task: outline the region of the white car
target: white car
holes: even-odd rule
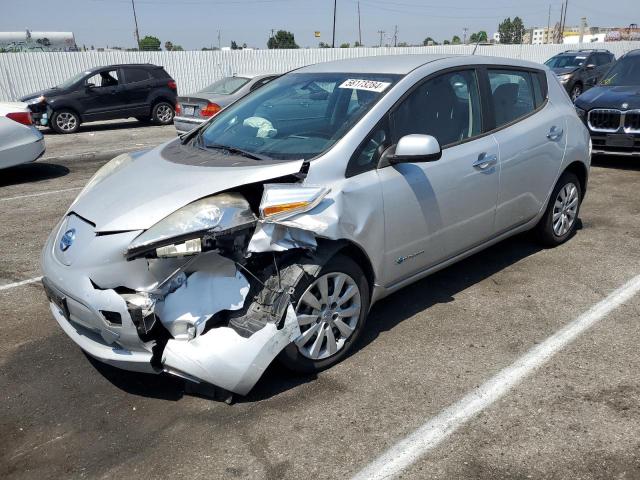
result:
[[[45,152],[45,143],[43,135],[33,124],[30,110],[25,103],[16,102],[0,103],[0,169],[35,161]]]

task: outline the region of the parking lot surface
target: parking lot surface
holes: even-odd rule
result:
[[[526,235],[506,241],[394,294],[375,306],[355,353],[335,367],[316,376],[298,376],[274,364],[249,395],[231,406],[184,392],[184,384],[176,378],[127,373],[89,361],[53,321],[40,283],[16,284],[39,276],[39,254],[45,239],[84,183],[107,160],[102,153],[108,145],[145,148],[173,137],[173,127],[108,127],[87,128],[71,136],[47,135],[47,156],[38,162],[2,172],[0,179],[0,206],[3,228],[0,232],[0,319],[0,478],[266,478],[349,478],[412,432],[503,370],[640,272],[640,164],[630,159],[596,158],[581,215],[582,227],[571,241],[555,249],[543,250]],[[402,478],[509,478],[640,479],[640,321],[640,295],[626,300],[515,387],[455,431],[400,473]]]

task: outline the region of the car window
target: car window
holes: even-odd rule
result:
[[[222,79],[217,81],[201,90],[201,92],[205,93],[227,95],[231,94],[238,90],[247,83],[248,83],[250,79],[243,77],[226,77]]]
[[[443,147],[474,136],[482,132],[480,102],[477,78],[475,70],[466,70],[447,73],[428,80],[415,89],[399,106],[393,113],[392,134],[395,143],[404,135],[415,134],[426,134],[434,136]]]
[[[92,85],[97,88],[106,87],[116,86],[119,84],[118,77],[118,73],[117,69],[113,69],[115,70],[103,71],[98,73],[90,77],[86,81],[86,86]]]
[[[388,123],[386,119],[374,128],[374,129],[362,143],[353,155],[348,165],[345,175],[349,177],[375,168],[382,153],[390,143],[390,137],[388,127]]]
[[[126,83],[131,83],[143,81],[148,80],[150,76],[147,70],[139,68],[128,68],[124,71]]]
[[[605,75],[605,77],[601,82],[602,85],[617,86],[640,86],[640,55],[633,55],[631,56],[623,57],[617,61]]]
[[[532,81],[532,74],[526,71],[489,69],[488,73],[492,96],[491,100],[494,108],[496,127],[497,128],[514,121],[534,111],[536,107]]]
[[[313,158],[330,148],[343,137],[392,86],[401,76],[390,74],[359,74],[338,72],[328,73],[292,73],[276,78],[251,94],[244,97],[219,113],[193,142],[194,147],[205,149],[233,148],[255,156],[278,160],[307,159]]]
[[[587,59],[587,55],[582,54],[578,55],[568,55],[560,55],[553,57],[544,63],[551,68],[565,68],[576,67],[585,65],[585,60]]]

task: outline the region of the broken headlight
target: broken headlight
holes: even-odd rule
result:
[[[267,221],[272,220],[280,220],[297,214],[306,212],[316,207],[329,192],[330,188],[319,186],[304,186],[296,184],[265,184],[262,198],[260,206],[260,212],[263,219]]]
[[[209,240],[217,236],[254,225],[256,221],[256,217],[251,210],[248,202],[242,195],[235,193],[225,193],[204,198],[187,205],[171,214],[141,234],[132,241],[127,250],[127,258],[131,259],[139,256],[174,257],[197,254],[205,248]]]

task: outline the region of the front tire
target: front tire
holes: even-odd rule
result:
[[[172,123],[175,113],[173,105],[164,101],[162,101],[155,104],[152,110],[152,114],[151,118],[153,122],[159,125],[167,125]]]
[[[546,210],[536,228],[539,239],[543,245],[550,247],[554,247],[563,243],[569,239],[575,232],[583,194],[579,180],[576,175],[570,172],[564,172],[558,181],[552,193]]]
[[[370,302],[370,296],[368,282],[361,268],[352,260],[344,255],[338,254],[326,263],[316,277],[304,276],[296,286],[291,300],[296,312],[301,331],[301,336],[283,350],[279,356],[279,361],[290,370],[306,373],[318,372],[334,365],[342,360],[349,352],[361,333],[365,324]]]
[[[66,134],[75,133],[78,129],[81,123],[78,114],[71,110],[65,109],[54,112],[51,118],[50,123],[51,128],[56,132],[62,134]]]

